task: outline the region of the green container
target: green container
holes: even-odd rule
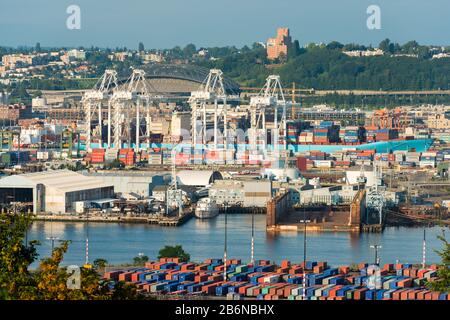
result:
[[[266,286],[268,287],[264,287],[261,292],[263,294],[265,294],[263,295],[269,294],[269,290],[275,286]]]
[[[247,272],[248,270],[248,266],[246,265],[240,265],[236,267],[236,272],[239,273]]]
[[[345,296],[347,297],[345,298],[350,300],[354,298],[353,297],[354,290],[350,290],[348,291],[347,291]]]

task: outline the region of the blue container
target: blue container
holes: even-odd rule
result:
[[[200,291],[201,289],[201,285],[199,284],[194,284],[192,285],[191,285],[187,287],[187,291],[191,293]]]
[[[177,288],[178,291],[182,290],[186,290],[188,286],[190,286],[196,283],[192,282],[188,282],[190,283],[180,284],[178,285]]]
[[[177,264],[175,263],[165,263],[167,264],[162,264],[160,267],[161,270],[173,269]]]
[[[239,284],[231,286],[228,289],[229,294],[230,292],[233,293],[238,293],[240,287],[244,286],[246,284]]]
[[[310,270],[314,268],[313,267],[317,266],[317,262],[313,261],[306,261],[306,269]]]
[[[275,266],[274,265],[271,265],[267,266],[260,266],[255,269],[254,272],[271,272],[275,270]]]
[[[178,282],[174,282],[176,283],[171,283],[167,284],[164,288],[165,291],[169,292],[173,292],[179,290],[177,289],[179,284]]]
[[[224,284],[224,285],[216,287],[216,288],[215,292],[216,296],[222,296],[227,294],[228,292],[229,287],[231,287],[231,285],[229,284]]]
[[[313,275],[315,276],[308,275],[307,280],[307,285],[309,285],[309,286],[322,284],[322,282],[325,277],[326,276],[320,275]]]
[[[195,274],[191,272],[189,273],[184,273],[178,277],[180,281],[194,281],[195,277]]]
[[[329,268],[331,269],[327,269],[323,271],[323,275],[327,277],[331,276],[336,275],[340,272],[339,271],[337,268]]]
[[[258,279],[264,276],[262,275],[255,275],[257,276],[252,276],[250,279],[250,283],[254,284],[258,284]]]
[[[318,288],[311,287],[307,287],[309,288],[306,288],[306,297],[310,298],[311,297],[314,295],[314,291]]]
[[[347,285],[349,286],[345,286],[338,290],[337,289],[336,296],[346,296],[346,292],[354,288],[354,286]]]
[[[325,289],[322,291],[322,296],[327,297],[329,296],[329,292],[333,289],[334,289],[334,287],[330,287]]]
[[[365,299],[368,300],[374,300],[375,294],[376,294],[375,290],[367,290],[365,293]]]
[[[242,281],[246,281],[248,277],[247,278],[247,273],[245,274],[238,274],[231,277],[230,280],[233,281],[239,282]]]
[[[357,286],[362,286],[365,281],[367,277],[365,276],[358,276],[354,278],[354,284]]]
[[[214,268],[220,265],[223,265],[218,263],[213,263],[209,265],[208,264],[207,270],[214,271]],[[228,271],[228,266],[227,269]]]
[[[376,295],[377,300],[382,300],[384,297],[384,293],[388,290],[381,289],[379,290],[377,290]]]
[[[302,277],[292,277],[288,279],[287,282],[287,283],[294,284],[302,284]]]
[[[152,275],[151,279],[158,280],[156,281],[164,280],[166,275],[166,273],[160,273]]]
[[[140,282],[144,282],[146,280],[146,276],[151,275],[154,273],[152,272],[146,272],[139,275],[139,280]]]
[[[211,259],[211,263],[214,264],[223,264],[223,260],[221,259]]]
[[[336,277],[331,279],[330,279],[329,283],[332,284],[337,285],[341,285],[345,284],[345,279],[342,277]]]

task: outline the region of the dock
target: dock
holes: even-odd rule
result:
[[[106,223],[121,223],[148,224],[164,226],[175,227],[181,226],[193,217],[193,211],[187,210],[180,216],[164,216],[160,215],[138,216],[101,216],[71,215],[62,215],[40,214],[36,215],[33,219],[34,221],[61,222]]]

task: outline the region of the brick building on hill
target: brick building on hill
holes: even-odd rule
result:
[[[288,28],[277,28],[277,34],[275,38],[269,38],[267,41],[267,55],[268,59],[273,60],[278,59],[282,55],[287,56],[290,49],[292,45],[292,40]]]

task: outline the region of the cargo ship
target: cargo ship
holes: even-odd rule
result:
[[[216,203],[212,199],[208,198],[201,198],[197,203],[196,209],[195,210],[195,214],[196,218],[203,219],[210,219],[216,217],[219,213],[219,209]]]

